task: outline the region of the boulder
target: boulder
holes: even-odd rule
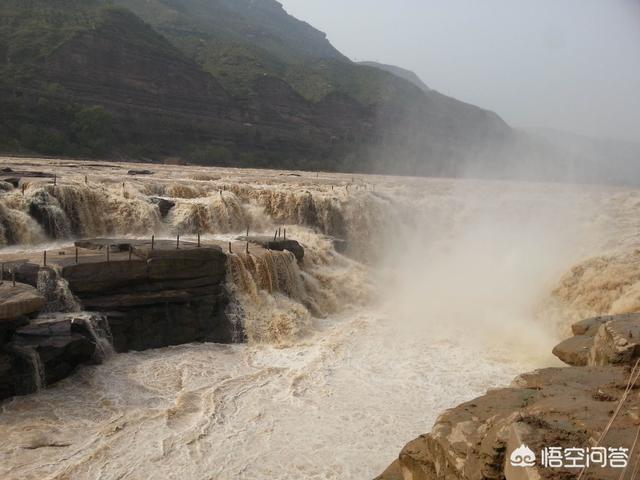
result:
[[[34,314],[40,311],[45,305],[45,298],[32,286],[21,283],[15,283],[15,287],[11,281],[4,280],[0,285],[0,323],[8,321],[13,321],[22,316]]]
[[[49,267],[42,267],[39,265],[25,261],[16,264],[10,265],[10,268],[15,270],[16,280],[22,283],[37,287],[39,272],[43,270],[47,270],[51,272],[53,270]]]
[[[11,185],[15,188],[18,188],[20,183],[20,178],[14,177],[6,177],[1,180],[2,182],[7,183]]]
[[[162,218],[165,218],[173,207],[175,207],[175,202],[164,198],[158,197],[150,197],[149,200],[154,204],[158,206],[158,209]]]
[[[16,329],[9,341],[0,350],[0,399],[34,392],[41,388],[54,383],[68,376],[80,365],[92,361],[96,347],[95,340],[73,328],[73,319],[67,315],[59,318],[38,319]]]
[[[565,340],[553,348],[552,353],[561,360],[566,363],[573,366],[583,366],[588,365],[589,355],[594,342],[592,336],[584,335],[578,335]]]
[[[589,318],[576,323],[571,326],[572,332],[575,335],[584,335],[593,337],[601,325],[613,319],[613,316],[599,316],[597,317]]]
[[[613,319],[601,325],[593,338],[593,345],[590,351],[588,361],[589,365],[600,365],[633,364],[640,356],[640,320],[635,316],[633,317],[622,317]]]
[[[302,262],[304,255],[304,248],[298,241],[287,239],[275,239],[271,237],[261,236],[242,236],[237,238],[237,240],[245,242],[247,241],[254,244],[259,245],[264,248],[269,250],[284,251],[288,251],[294,254],[298,262]]]
[[[572,330],[575,336],[564,341],[554,347],[553,354],[569,365],[577,366],[588,365],[592,366],[624,364],[633,364],[640,356],[640,314],[635,313],[621,315],[601,316],[587,319],[572,325]]]

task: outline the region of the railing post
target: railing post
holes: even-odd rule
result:
[[[176,243],[176,249],[179,249],[180,247],[180,236],[178,233]]]
[[[78,248],[77,246],[75,249],[75,263],[78,264],[78,261],[79,257],[78,259],[79,255]]]
[[[232,244],[230,241],[228,244],[229,254],[230,254],[234,253],[232,251]]]
[[[154,250],[155,239],[155,235],[152,235],[151,244],[151,250]]]
[[[44,257],[43,266],[45,266],[46,268],[47,262],[47,252],[45,249],[44,253]]]
[[[201,236],[199,232],[197,235],[197,246],[200,247],[201,247]]]

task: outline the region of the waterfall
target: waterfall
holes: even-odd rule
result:
[[[115,352],[113,345],[113,338],[107,318],[103,315],[91,313],[84,313],[72,319],[74,323],[82,325],[87,331],[94,343],[96,347],[94,355],[94,360],[98,363],[102,363],[112,356]]]
[[[283,344],[289,343],[309,332],[312,324],[311,314],[303,303],[306,297],[300,271],[297,266],[294,255],[289,252],[265,252],[260,258],[251,254],[233,254],[228,257],[228,288],[232,299],[226,313],[234,322],[241,324],[246,338],[249,342]]]
[[[65,212],[56,198],[44,190],[37,190],[32,196],[29,205],[29,213],[42,227],[48,236],[54,239],[60,239],[69,238],[72,233],[72,226]]]
[[[126,189],[119,183],[83,183],[72,181],[56,185],[36,183],[29,184],[23,193],[16,189],[0,193],[0,245],[43,243],[47,239],[59,240],[80,237],[119,235],[149,235],[154,232],[176,232],[182,234],[212,234],[239,233],[250,227],[252,232],[271,232],[274,226],[283,224],[304,226],[343,241],[345,248],[351,246],[349,253],[360,259],[370,259],[378,244],[377,239],[396,230],[379,231],[378,224],[394,225],[402,215],[410,214],[414,209],[393,202],[379,193],[359,190],[352,191],[343,186],[333,189],[326,185],[307,186],[295,189],[281,185],[252,185],[244,183],[225,184],[215,183],[203,185],[170,184],[154,181],[147,183],[126,183]],[[157,203],[157,196],[168,199],[175,205],[162,216]]]
[[[79,302],[72,293],[66,280],[61,276],[57,270],[51,268],[39,269],[37,281],[37,290],[48,300],[44,310],[46,312],[81,312],[81,306]]]
[[[262,215],[253,213],[249,205],[241,201],[233,192],[217,192],[205,196],[187,200],[177,200],[176,205],[170,213],[168,220],[173,230],[189,234],[194,234],[200,232],[221,233],[240,232],[250,225],[255,229],[260,229],[271,222]]]
[[[26,207],[20,201],[14,192],[0,196],[0,247],[3,246],[19,244],[32,244],[41,242],[45,239],[45,235],[39,224],[25,211]]]

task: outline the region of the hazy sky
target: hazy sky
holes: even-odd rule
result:
[[[605,137],[624,138],[640,142],[640,0],[281,0],[288,12],[325,32],[334,46],[352,59],[377,61],[394,64],[413,70],[431,87],[441,92],[495,111],[513,126],[541,126]]]

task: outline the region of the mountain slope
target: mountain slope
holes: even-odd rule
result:
[[[426,93],[410,82],[378,68],[354,64],[332,47],[323,33],[289,15],[274,0],[5,0],[0,6],[0,71],[1,105],[0,146],[3,150],[102,157],[162,159],[173,155],[197,163],[419,174],[454,174],[464,170],[468,163],[491,158],[490,151],[511,140],[512,131],[497,115],[432,92]]]
[[[412,71],[394,65],[382,64],[377,62],[367,61],[358,62],[359,65],[373,67],[388,72],[400,78],[402,78],[412,83],[422,90],[426,92],[430,91],[430,89],[416,73]]]

